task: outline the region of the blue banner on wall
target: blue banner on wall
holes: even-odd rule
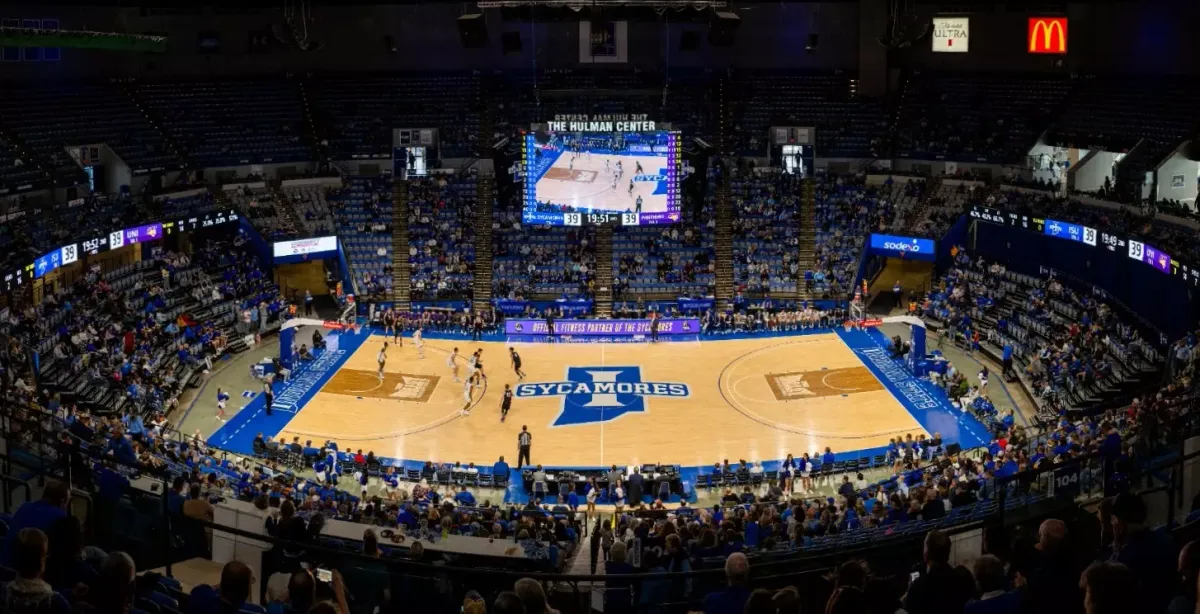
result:
[[[921,238],[876,234],[870,234],[870,253],[879,255],[919,260],[933,261],[936,257],[936,244],[934,240]]]

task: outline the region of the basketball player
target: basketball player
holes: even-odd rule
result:
[[[393,334],[394,342],[398,347],[402,347],[402,338],[404,321],[399,312],[394,309],[392,309],[394,323]]]
[[[505,422],[508,413],[511,408],[513,393],[509,384],[505,384],[505,387],[502,398],[501,411],[501,423]]]
[[[513,369],[520,381],[524,379],[526,375],[521,369],[522,363],[521,358],[514,348],[510,346],[510,355]]]
[[[383,346],[379,352],[377,357],[378,367],[378,371],[377,375],[380,381],[382,382],[386,360],[386,350],[388,346],[387,342],[384,342]]]
[[[394,335],[396,326],[395,315],[391,309],[389,309],[384,312],[383,322],[384,320],[385,337]]]
[[[632,196],[632,192],[634,191],[634,182],[632,178],[629,183],[628,190],[628,195]]]
[[[476,350],[473,356],[473,362],[472,364],[473,370],[472,374],[485,381],[487,378],[483,370],[482,359],[482,348]]]
[[[218,388],[216,398],[217,396],[217,418],[223,422],[225,421],[225,414],[226,402],[231,397],[220,388]]]
[[[418,325],[418,328],[414,331],[413,342],[417,350],[418,355],[421,360],[425,358],[424,352],[423,333],[422,326]]]
[[[635,175],[640,175],[644,173],[643,168],[639,160],[637,163],[636,161]]]
[[[464,404],[460,414],[463,416],[469,416],[472,399],[472,393],[474,388],[477,384],[478,379],[478,375],[470,375],[464,383],[463,398],[464,396]]]
[[[448,357],[447,366],[449,366],[456,383],[462,382],[459,376],[459,366],[457,361],[458,357],[458,349],[456,346]]]

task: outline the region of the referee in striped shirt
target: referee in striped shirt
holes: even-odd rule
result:
[[[528,431],[526,425],[522,425],[522,430],[518,436],[518,468],[530,464],[531,435]]]

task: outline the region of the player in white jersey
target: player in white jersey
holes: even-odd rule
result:
[[[413,341],[420,359],[424,359],[425,355],[424,354],[423,331],[422,327],[418,326],[413,335]]]
[[[458,357],[458,350],[455,346],[447,361],[447,365],[451,371],[455,382],[460,382],[462,381],[459,376],[459,366],[457,361]]]
[[[377,376],[382,382],[386,360],[386,350],[388,345],[385,341],[377,356],[378,368]]]
[[[464,404],[460,414],[466,416],[470,415],[470,409],[472,401],[472,396],[473,390],[476,385],[477,375],[471,375],[465,380],[463,392]]]

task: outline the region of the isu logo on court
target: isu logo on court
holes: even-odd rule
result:
[[[777,401],[787,401],[881,390],[882,385],[864,366],[816,371],[766,374],[767,382]]]
[[[690,395],[689,387],[684,383],[648,382],[642,380],[640,366],[620,367],[604,366],[600,367],[568,367],[566,381],[556,382],[518,384],[515,389],[515,396],[521,398],[559,396],[563,397],[562,411],[551,426],[563,426],[598,423],[614,420],[626,414],[646,411],[646,397],[654,396],[684,398]]]
[[[1068,21],[1067,17],[1030,17],[1028,23],[1028,53],[1049,54],[1067,54],[1067,41]]]

